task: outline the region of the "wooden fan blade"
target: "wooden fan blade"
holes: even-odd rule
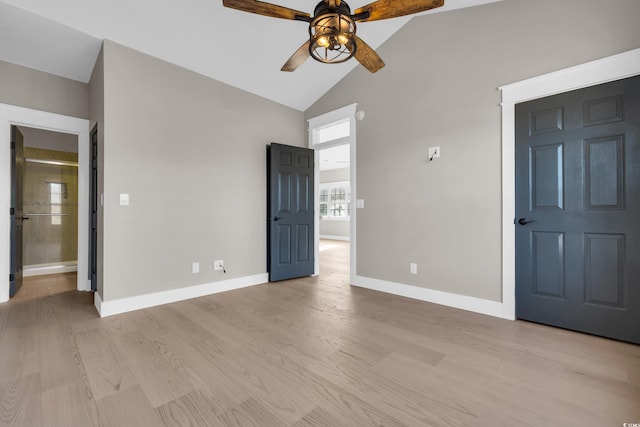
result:
[[[440,7],[444,5],[444,0],[379,0],[355,10],[354,15],[364,14],[368,11],[370,16],[360,19],[355,20],[363,22],[387,19],[421,12]]]
[[[226,7],[235,9],[246,12],[272,17],[294,20],[299,20],[309,22],[311,19],[310,14],[281,6],[255,0],[223,0],[223,5]]]
[[[365,42],[357,36],[355,36],[356,50],[354,57],[368,70],[372,73],[376,72],[385,66],[385,64],[378,54]]]
[[[310,55],[309,50],[310,41],[308,39],[289,59],[284,65],[281,69],[281,71],[292,72],[296,70],[300,65],[302,65]]]

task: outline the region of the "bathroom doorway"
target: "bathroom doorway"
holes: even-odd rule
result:
[[[76,135],[18,126],[19,132],[23,135],[24,157],[22,180],[22,285],[15,294],[14,299],[21,300],[39,297],[77,289],[78,243],[78,139]]]

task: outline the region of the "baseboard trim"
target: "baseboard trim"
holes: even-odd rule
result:
[[[72,263],[68,263],[63,264],[57,263],[32,265],[23,267],[23,277],[28,277],[44,275],[63,273],[72,272],[76,272],[78,268],[76,260]]]
[[[336,240],[341,241],[350,241],[350,237],[349,236],[329,235],[319,235],[320,239]]]
[[[513,318],[506,313],[504,311],[502,302],[493,301],[430,289],[415,286],[392,282],[361,276],[356,275],[352,281],[352,285],[378,291],[423,301],[460,309],[505,319],[513,320]]]
[[[142,295],[110,301],[102,301],[99,295],[95,293],[94,303],[101,317],[106,317],[127,312],[175,302],[223,292],[266,283],[268,282],[268,273],[254,275],[220,281],[165,291]]]

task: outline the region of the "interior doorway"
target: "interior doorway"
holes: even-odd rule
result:
[[[10,146],[11,126],[25,126],[45,130],[72,134],[77,136],[78,150],[78,226],[77,251],[78,255],[76,285],[76,289],[83,291],[90,289],[90,283],[88,279],[88,241],[89,213],[88,198],[89,188],[88,184],[89,172],[89,120],[4,104],[0,104],[0,166],[0,189],[6,189],[0,192],[0,208],[8,212],[10,204],[11,173],[9,169],[11,153]],[[10,274],[10,249],[8,245],[0,245],[0,277],[8,278]],[[0,216],[0,241],[10,242],[10,215]],[[10,281],[6,279],[0,282],[0,302],[5,302],[9,300]]]
[[[39,297],[76,289],[78,255],[78,135],[38,129],[24,126],[16,126],[17,130],[22,136],[23,173],[19,175],[21,182],[12,182],[12,189],[21,189],[21,205],[22,229],[21,254],[22,285],[12,297],[20,300]]]
[[[349,272],[350,222],[353,207],[350,180],[350,144],[345,144],[319,150],[319,211],[317,217],[319,223],[320,251],[321,261],[320,274],[324,274],[335,269],[333,265],[343,271],[346,269],[347,277]],[[327,257],[322,251],[330,250],[335,256]]]
[[[309,147],[315,150],[315,210],[317,219],[314,232],[316,257],[315,275],[321,274],[320,261],[321,240],[326,241],[342,242],[342,246],[348,246],[348,272],[349,282],[353,282],[356,272],[356,165],[355,161],[356,143],[356,128],[355,124],[356,104],[352,104],[309,120]]]

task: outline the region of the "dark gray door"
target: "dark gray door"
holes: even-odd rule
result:
[[[16,126],[11,126],[11,192],[10,215],[10,297],[13,297],[20,288],[22,284],[23,250],[23,240],[22,236],[23,224],[23,174],[24,166],[23,143],[23,136]]]
[[[89,234],[90,238],[89,257],[89,278],[92,291],[97,291],[97,243],[98,199],[98,130],[96,125],[93,129],[90,136],[91,144],[91,174],[90,197],[90,227]]]
[[[518,104],[516,109],[516,314],[518,318],[631,342],[640,343],[640,76]]]
[[[311,275],[314,270],[314,150],[284,145],[274,143],[267,147],[268,171],[268,260],[269,281],[275,281]]]

